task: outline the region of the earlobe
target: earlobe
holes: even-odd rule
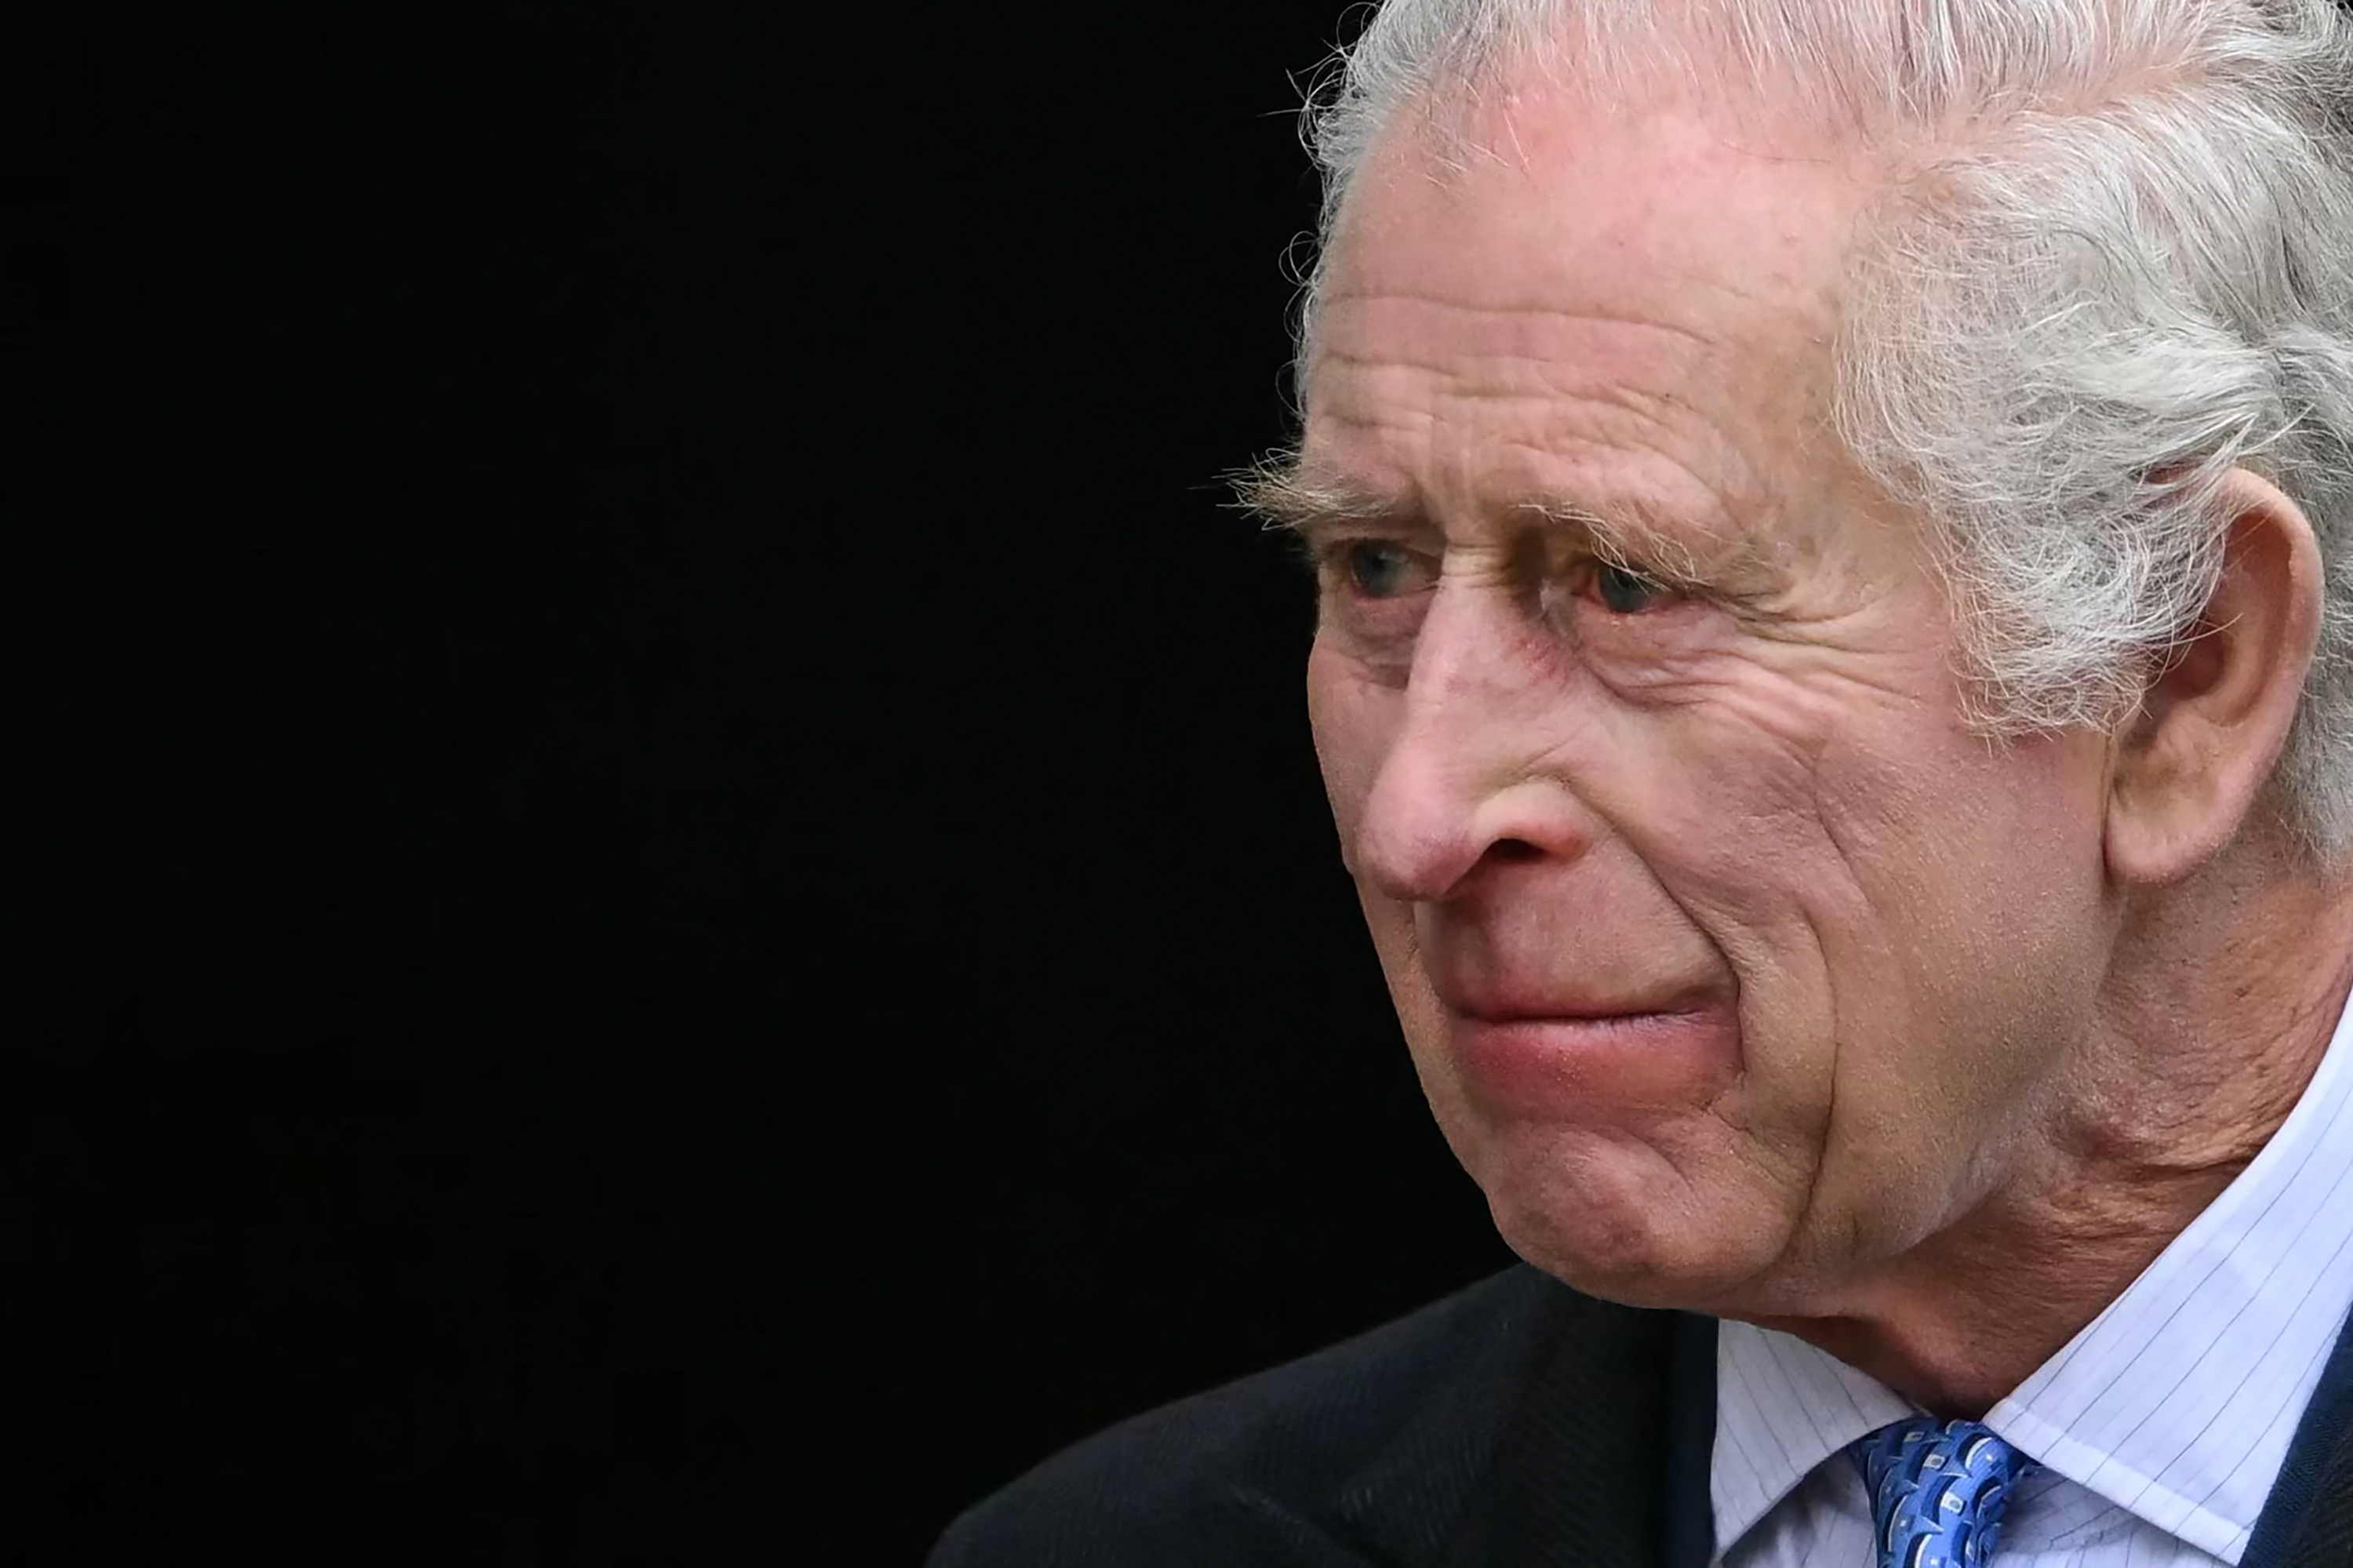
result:
[[[2235,470],[2221,493],[2231,516],[2221,577],[2196,629],[2152,679],[2141,708],[2115,736],[2104,842],[2110,873],[2122,883],[2167,884],[2188,876],[2221,853],[2252,818],[2284,746],[2317,642],[2322,607],[2322,567],[2311,524],[2298,506],[2274,485],[2245,470]]]

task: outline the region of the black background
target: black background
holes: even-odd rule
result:
[[[1219,475],[1284,439],[1293,248],[1316,193],[1292,111],[1342,23],[1322,5],[1201,5],[1163,14],[816,16],[492,4],[442,20],[406,6],[92,23],[78,40],[16,40],[0,112],[0,320],[17,663],[18,885],[34,929],[9,946],[20,1023],[0,1093],[0,1307],[14,1538],[69,1524],[72,1562],[912,1563],[959,1508],[1105,1422],[1365,1329],[1509,1261],[1422,1106],[1335,853],[1299,697],[1311,603],[1282,550],[1222,505]]]

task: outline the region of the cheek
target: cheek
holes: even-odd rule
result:
[[[1805,927],[1805,905],[1841,901],[1845,874],[1838,849],[1820,821],[1820,766],[1817,742],[1755,723],[1727,702],[1666,710],[1620,710],[1603,715],[1568,766],[1582,796],[1657,879],[1662,890],[1694,916],[1736,962],[1762,933]]]
[[[1997,747],[1947,723],[1898,723],[1886,714],[1854,715],[1804,739],[1730,723],[1720,713],[1653,732],[1647,771],[1683,786],[1624,797],[1625,830],[1669,894],[1710,937],[1740,979],[1746,1072],[1743,1111],[1760,1139],[1789,1160],[1824,1164],[1824,1202],[1882,1216],[1858,1233],[1907,1229],[1921,1220],[1899,1192],[1842,1178],[1846,1156],[1903,1135],[1931,1177],[1923,1192],[1948,1195],[1978,1139],[2013,1117],[2089,1001],[2102,923],[2097,748],[2081,740],[2027,741]]]
[[[1582,760],[1583,792],[1738,977],[1754,1093],[1811,1137],[1810,1106],[1828,1100],[1841,1052],[1865,1036],[1898,1037],[1912,1030],[1924,980],[1948,963],[1956,918],[2001,926],[2012,917],[1988,885],[1987,856],[1998,853],[2022,874],[2046,874],[2083,847],[2059,832],[2058,778],[2041,758],[1999,756],[1930,701],[1906,703],[1875,693],[1858,700],[1758,681],[1684,708],[1619,712]]]
[[[1895,810],[1866,817],[1850,807],[1841,819],[1847,847],[1874,907],[1903,944],[1905,960],[1943,1016],[1975,1023],[1971,1033],[1987,1039],[2049,1035],[2088,1001],[2093,988],[2088,977],[2106,927],[2099,758],[2096,738],[2077,736],[1992,745],[1975,741],[1938,758],[1883,768],[1875,789]]]
[[[1869,652],[1801,649],[1758,650],[1697,662],[1665,701],[1610,705],[1604,744],[1589,747],[1578,768],[1592,777],[1599,808],[1641,843],[1644,857],[1710,892],[1715,901],[1759,912],[1805,903],[1827,916],[1841,906],[1875,901],[1873,871],[1917,871],[1931,884],[1988,834],[1982,818],[2008,814],[2022,788],[2030,799],[2048,796],[2050,782],[1967,732],[1942,645],[1928,638],[1915,645],[1889,643]]]
[[[1966,733],[1950,715],[1925,703],[1912,715],[1877,705],[1842,713],[1828,710],[1768,727],[1725,705],[1651,726],[1612,792],[1620,826],[1671,894],[1700,916],[1738,968],[1819,969],[1841,994],[1827,1000],[1851,1012],[1900,1003],[1901,994],[1877,992],[1894,971],[1968,971],[1990,984],[1998,952],[2063,939],[2087,924],[2100,889],[2099,763],[2084,741],[2031,740],[1999,747]]]

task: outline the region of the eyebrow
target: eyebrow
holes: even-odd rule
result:
[[[1761,566],[1763,557],[1747,538],[1727,539],[1641,507],[1605,512],[1562,498],[1529,496],[1499,504],[1498,513],[1534,517],[1550,528],[1573,534],[1602,558],[1679,583],[1698,584],[1718,574]],[[1261,519],[1266,527],[1313,538],[1357,527],[1388,530],[1436,529],[1437,524],[1419,499],[1362,485],[1343,476],[1319,471],[1292,454],[1279,454],[1229,476],[1240,507]],[[1689,542],[1694,533],[1705,535],[1712,543],[1704,565]]]
[[[1426,512],[1414,502],[1311,471],[1294,457],[1283,456],[1261,460],[1229,477],[1239,505],[1271,528],[1306,534],[1328,531],[1350,524],[1373,524],[1394,526],[1428,524]]]

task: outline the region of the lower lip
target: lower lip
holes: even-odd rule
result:
[[[1550,1115],[1606,1114],[1644,1105],[1685,1108],[1706,1100],[1728,1083],[1738,1064],[1738,1029],[1728,1008],[1582,1018],[1483,1021],[1455,1013],[1449,1018],[1452,1054],[1473,1097],[1494,1110]]]

